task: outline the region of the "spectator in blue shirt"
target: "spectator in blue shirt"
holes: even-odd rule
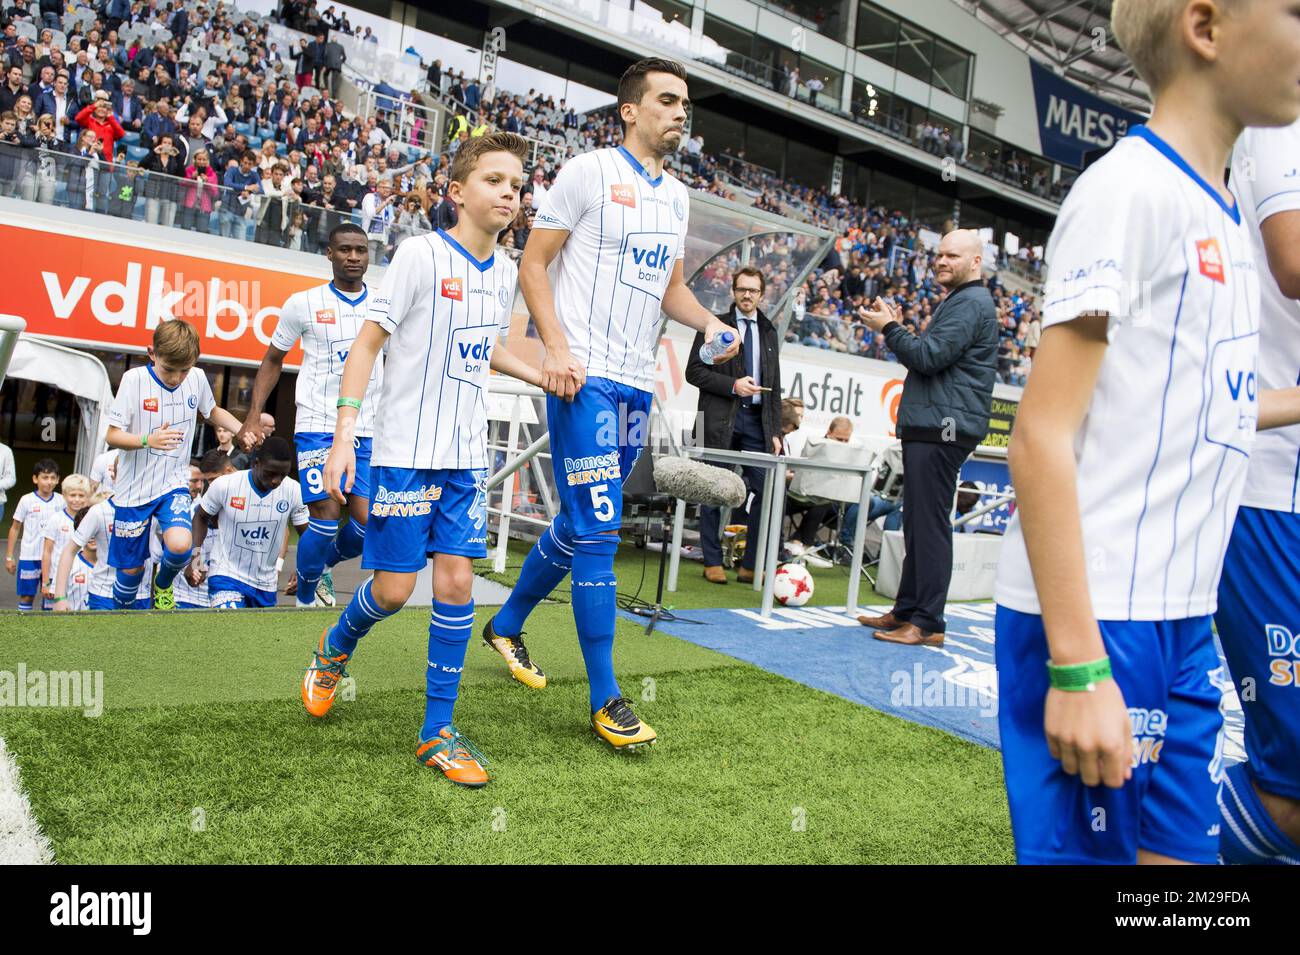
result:
[[[255,202],[262,191],[260,174],[257,168],[257,154],[250,150],[243,154],[238,165],[227,168],[224,174],[219,223],[221,235],[232,238],[246,239],[248,215],[256,212]]]

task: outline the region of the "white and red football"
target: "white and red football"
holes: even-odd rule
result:
[[[773,594],[776,601],[783,605],[795,607],[805,605],[811,598],[814,591],[814,581],[806,566],[798,563],[786,563],[779,566],[776,571]]]

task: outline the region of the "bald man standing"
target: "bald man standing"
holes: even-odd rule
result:
[[[859,616],[859,622],[874,629],[874,639],[906,645],[943,646],[945,626],[943,613],[952,572],[953,548],[950,518],[960,467],[987,434],[996,369],[999,334],[995,304],[982,279],[982,241],[970,230],[956,230],[943,237],[935,259],[935,278],[947,293],[927,328],[918,334],[900,324],[900,309],[877,297],[871,309],[861,308],[858,314],[873,331],[883,333],[888,347],[908,370],[898,410],[897,431],[903,447],[903,523],[905,558],[894,609],[881,617]]]

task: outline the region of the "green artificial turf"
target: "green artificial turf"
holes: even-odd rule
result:
[[[70,710],[0,708],[0,734],[16,757],[36,817],[63,863],[248,862],[924,862],[1007,863],[1013,857],[998,755],[933,729],[913,725],[662,634],[650,638],[621,620],[615,660],[623,690],[662,738],[647,753],[615,754],[591,735],[581,660],[568,606],[539,607],[529,623],[528,645],[553,682],[539,693],[512,682],[497,656],[477,642],[470,645],[456,717],[460,728],[490,756],[492,782],[482,791],[459,790],[412,758],[422,713],[427,611],[410,609],[381,624],[361,645],[352,668],[356,699],[339,703],[326,721],[313,721],[300,707],[297,687],[319,629],[335,617],[332,611],[69,615],[35,619],[0,613],[0,670],[102,670],[105,711],[95,719]]]

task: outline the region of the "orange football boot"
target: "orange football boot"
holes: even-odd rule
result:
[[[348,676],[345,665],[350,656],[346,654],[331,656],[327,654],[327,640],[331,625],[323,629],[317,648],[313,652],[313,661],[306,670],[301,687],[302,702],[310,715],[319,718],[326,716],[332,707],[339,682]]]
[[[484,768],[487,759],[476,747],[453,726],[442,728],[439,735],[428,741],[421,741],[417,749],[416,758],[426,766],[441,770],[448,780],[460,786],[475,788],[484,786],[489,778]]]

